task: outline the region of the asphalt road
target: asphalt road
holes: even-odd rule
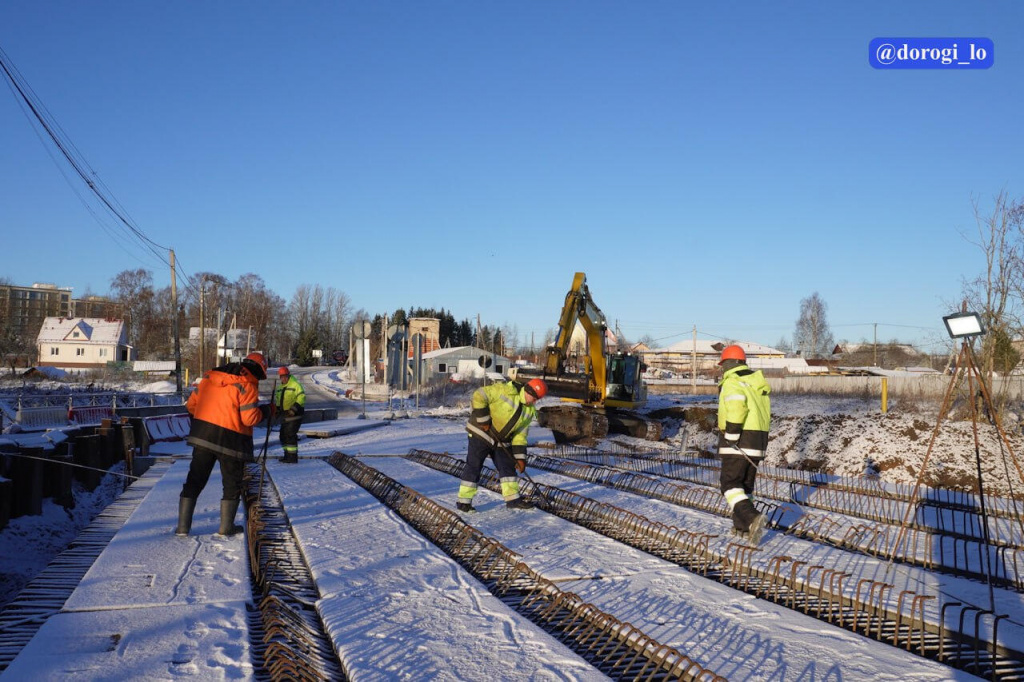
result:
[[[292,375],[302,383],[307,396],[305,405],[307,409],[337,408],[339,418],[355,416],[363,411],[359,402],[338,397],[335,392],[318,385],[311,378],[314,373],[327,371],[333,369],[328,367],[291,367]]]

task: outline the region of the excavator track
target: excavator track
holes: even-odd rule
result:
[[[628,410],[600,408],[585,406],[564,404],[542,407],[538,412],[538,422],[540,426],[551,429],[558,443],[593,444],[611,434],[618,434],[646,440],[659,441],[662,435],[662,426],[660,422]]]

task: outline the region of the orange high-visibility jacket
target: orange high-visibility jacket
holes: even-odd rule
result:
[[[261,421],[264,415],[259,405],[258,380],[239,364],[232,363],[209,371],[189,398],[186,405],[193,418],[188,443],[193,446],[249,461],[253,461],[253,427]]]

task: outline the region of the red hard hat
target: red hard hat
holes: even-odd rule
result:
[[[256,378],[261,380],[266,379],[267,362],[261,353],[255,352],[250,354],[243,359],[242,364],[253,373]]]
[[[739,345],[731,345],[723,348],[719,364],[720,365],[727,360],[738,360],[745,363],[746,358],[744,350]]]
[[[289,369],[283,366],[279,368],[278,372],[279,376],[283,376],[291,374],[290,373]]]
[[[527,391],[538,399],[542,398],[547,394],[548,390],[546,383],[542,379],[536,378],[528,381],[525,387]]]

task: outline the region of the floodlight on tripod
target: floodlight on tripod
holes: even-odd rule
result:
[[[984,335],[985,331],[980,318],[976,313],[970,312],[962,312],[949,315],[943,317],[943,321],[951,338],[968,340],[976,336]]]

